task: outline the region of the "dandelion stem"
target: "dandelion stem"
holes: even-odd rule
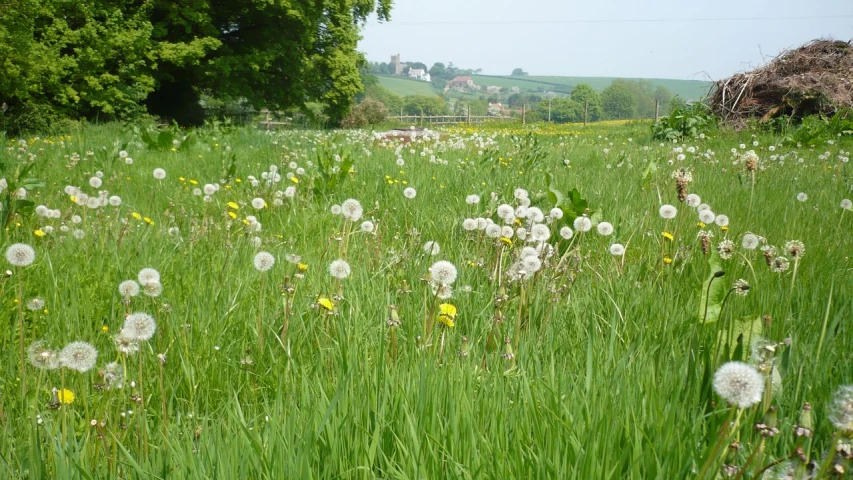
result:
[[[735,413],[735,409],[732,409],[721,426],[717,436],[717,440],[714,445],[710,454],[706,460],[699,475],[696,478],[700,480],[706,478],[706,475],[709,469],[716,460],[720,449],[728,437],[730,424]]]
[[[19,325],[20,360],[20,371],[22,398],[22,402],[25,398],[27,393],[26,370],[26,360],[24,343],[25,341],[24,318],[23,305],[24,301],[23,297],[24,287],[23,269],[18,267],[17,298],[18,300],[17,305]]]

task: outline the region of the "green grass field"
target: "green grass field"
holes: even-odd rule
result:
[[[795,147],[763,132],[721,132],[676,144],[651,141],[648,124],[457,128],[401,144],[363,131],[266,131],[220,127],[154,135],[114,125],[85,127],[61,136],[0,139],[4,268],[0,293],[5,322],[0,334],[0,477],[5,478],[396,478],[542,478],[629,479],[722,478],[723,469],[745,478],[778,478],[790,471],[827,478],[853,428],[853,393],[835,393],[853,379],[853,275],[851,271],[851,178],[849,135],[822,145]],[[735,376],[714,373],[729,361],[747,362]],[[700,197],[680,200],[673,175],[682,176],[682,188]]]
[[[380,85],[395,94],[403,96],[414,95],[437,96],[437,94],[431,83],[410,79],[403,77],[378,76]]]

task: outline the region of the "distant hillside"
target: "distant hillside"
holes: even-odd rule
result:
[[[584,82],[600,92],[615,79],[611,77],[576,77],[554,76],[530,76],[522,77],[477,75],[472,78],[477,85],[487,86],[492,85],[504,88],[518,87],[523,91],[543,91],[568,92],[576,85]],[[640,80],[647,80],[656,86],[660,85],[665,87],[674,95],[678,95],[686,100],[697,100],[707,96],[712,83],[707,81],[648,78]]]
[[[414,95],[437,96],[437,94],[431,83],[411,79],[404,77],[378,76],[377,77],[381,86],[395,94],[403,96]]]
[[[474,98],[480,95],[486,95],[485,86],[497,86],[503,88],[519,87],[521,91],[533,92],[552,91],[559,94],[569,94],[576,84],[585,83],[597,90],[601,91],[612,83],[614,77],[576,77],[554,76],[527,76],[523,77],[475,75],[471,77],[477,85],[484,87],[481,91],[473,95],[464,95],[457,92],[450,92],[450,96],[457,97]],[[661,85],[668,89],[673,95],[678,95],[686,100],[698,100],[708,95],[712,83],[707,81],[664,79],[652,79],[643,79],[648,80],[655,86]],[[380,85],[392,92],[401,96],[414,95],[422,95],[433,96],[439,94],[430,83],[414,80],[400,76],[378,76]]]

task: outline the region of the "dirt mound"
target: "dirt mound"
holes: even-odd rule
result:
[[[729,78],[716,82],[709,101],[711,107],[725,123],[738,127],[744,126],[749,118],[758,118],[763,122],[777,117],[800,118],[807,115],[820,113],[831,115],[843,108],[853,108],[853,42],[826,40],[822,39],[813,41],[799,48],[784,52],[767,64],[750,72],[737,74]]]

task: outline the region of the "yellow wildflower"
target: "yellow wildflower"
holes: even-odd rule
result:
[[[185,180],[185,178],[183,177],[179,177],[179,181],[182,182],[186,181]]]
[[[440,312],[437,318],[440,322],[450,328],[455,327],[455,320],[457,313],[457,309],[453,304],[439,304],[439,310]]]
[[[148,217],[144,217],[144,219],[143,219],[147,224],[152,225],[154,224],[153,220]]]
[[[75,399],[75,395],[72,390],[66,389],[62,389],[57,392],[57,397],[61,404],[72,404]]]
[[[324,298],[319,298],[317,303],[328,311],[332,311],[334,308],[334,304],[330,299],[323,297]]]
[[[299,183],[299,179],[297,177],[293,176],[289,179],[295,184],[297,184]]]
[[[675,238],[674,237],[670,232],[665,231],[661,233],[664,239],[671,241]]]
[[[703,228],[707,225],[705,223],[700,221],[701,222],[697,222],[697,227],[702,228]]]
[[[513,243],[511,239],[507,237],[501,237],[500,240],[503,243],[508,246],[512,246]]]
[[[297,267],[300,272],[304,272],[307,271],[308,267],[308,265],[302,262],[299,262],[297,266]]]
[[[43,230],[39,229],[34,230],[34,234],[38,237],[44,237],[46,234]]]
[[[110,328],[106,325],[103,325],[101,329],[103,333],[108,333],[109,329]]]
[[[137,212],[133,212],[132,214],[133,218],[137,219],[138,220],[142,220],[142,215]]]
[[[229,211],[228,214],[232,219],[236,219],[237,218],[237,214],[233,212]]]
[[[192,179],[191,180],[190,178],[189,183],[193,185],[198,185],[198,182],[196,180]]]
[[[69,197],[71,202],[72,202],[76,203],[77,199],[77,197],[72,195],[72,196]]]
[[[729,227],[727,226],[721,226],[721,231],[725,231],[724,232],[729,230]]]
[[[227,206],[235,210],[237,210],[240,208],[238,204],[234,202],[229,202],[228,201]]]
[[[668,265],[672,263],[672,259],[669,257],[665,257],[663,260],[663,262],[667,265]]]

